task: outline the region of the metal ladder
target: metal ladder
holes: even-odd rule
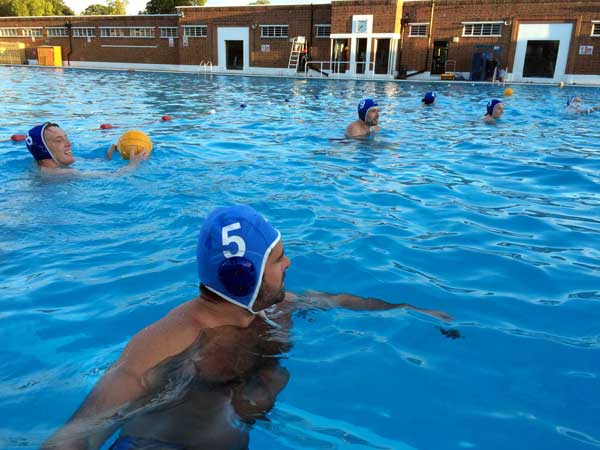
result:
[[[298,36],[293,38],[289,60],[288,65],[288,69],[292,69],[297,71],[301,54],[305,51],[306,45],[306,41],[304,36]]]

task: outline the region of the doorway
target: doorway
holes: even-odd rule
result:
[[[367,41],[366,37],[357,39],[357,44],[355,56],[356,66],[356,74],[364,74],[366,69],[366,63]]]
[[[445,73],[446,62],[447,60],[449,43],[446,41],[434,41],[434,42],[431,73],[432,75]]]
[[[474,45],[473,50],[470,77],[470,81],[492,81],[493,79],[496,68],[501,67],[501,46],[481,45]]]
[[[334,63],[332,68],[332,72],[337,73],[345,73],[348,67],[349,59],[349,44],[348,39],[336,39],[334,44],[333,51],[333,59]]]
[[[239,40],[225,40],[226,56],[226,70],[243,70],[244,66],[244,62],[243,51],[244,50],[243,41]]]
[[[560,41],[556,40],[545,40],[539,41],[531,40],[527,42],[525,58],[523,70],[523,77],[550,78],[554,78],[556,63],[560,45]]]
[[[389,70],[389,57],[390,43],[390,39],[378,39],[377,44],[375,56],[375,74],[388,74]]]

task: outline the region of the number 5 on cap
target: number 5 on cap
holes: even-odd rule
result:
[[[241,227],[240,223],[237,222],[230,225],[226,226],[222,228],[222,244],[224,247],[234,243],[237,247],[236,253],[232,253],[228,250],[223,251],[225,258],[240,257],[245,256],[246,246],[245,242],[242,237],[234,235],[229,236],[229,232],[240,229]]]

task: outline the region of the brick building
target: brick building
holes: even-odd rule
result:
[[[238,7],[178,7],[178,14],[165,15],[110,16],[12,17],[0,18],[0,42],[23,42],[27,48],[27,59],[35,64],[38,45],[61,46],[65,66],[195,71],[202,70],[229,73],[279,75],[304,74],[303,60],[309,59],[308,76],[318,76],[389,79],[406,76],[437,80],[445,72],[454,72],[459,77],[480,81],[491,80],[500,68],[507,70],[508,78],[514,81],[600,83],[600,0],[407,0],[334,0],[330,3],[311,5],[262,5]]]

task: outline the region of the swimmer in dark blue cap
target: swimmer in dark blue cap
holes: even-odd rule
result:
[[[70,169],[67,171],[62,170],[62,173],[74,173],[88,175],[93,175],[90,173],[83,173],[69,168],[75,161],[72,151],[72,145],[66,133],[55,123],[48,122],[31,128],[27,134],[25,140],[27,148],[36,161],[39,167],[46,173],[61,173],[61,169]],[[140,153],[131,158],[128,168],[130,169],[136,166],[139,162],[147,157],[147,154]]]
[[[428,91],[421,100],[424,105],[429,105],[433,104],[436,98],[436,92]]]
[[[446,313],[416,308],[407,304],[393,304],[373,298],[362,298],[347,294],[335,295],[313,292],[300,296],[286,293],[284,280],[291,263],[284,250],[281,234],[265,217],[249,206],[238,205],[214,209],[206,218],[198,236],[196,254],[200,284],[200,295],[178,306],[157,322],[145,328],[133,337],[116,363],[107,370],[74,416],[44,444],[43,449],[64,448],[98,448],[120,426],[120,435],[111,450],[151,449],[248,449],[251,425],[273,407],[278,393],[285,387],[289,376],[287,370],[278,364],[280,357],[290,349],[291,313],[302,308],[328,308],[341,307],[353,310],[382,310],[408,308],[445,320],[452,320]]]
[[[345,136],[352,138],[362,138],[371,135],[380,130],[378,123],[380,109],[378,103],[372,99],[368,98],[361,101],[358,105],[358,120],[348,125],[345,132]]]
[[[61,167],[67,167],[76,161],[72,154],[72,145],[64,131],[60,128],[58,124],[47,122],[43,124],[33,127],[28,133],[26,137],[26,145],[28,149],[37,162],[39,167],[45,169],[53,169]]]
[[[486,105],[486,114],[481,118],[484,120],[492,123],[501,117],[504,111],[504,106],[502,101],[497,99],[493,99]]]
[[[570,114],[588,114],[592,112],[600,110],[600,106],[598,106],[587,108],[582,105],[582,101],[581,97],[577,96],[570,96],[567,101],[566,112]]]

